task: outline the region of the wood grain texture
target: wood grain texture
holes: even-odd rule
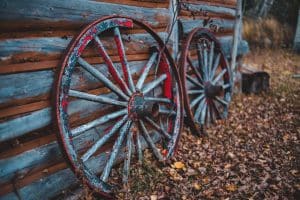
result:
[[[228,8],[235,8],[236,4],[236,0],[179,0],[180,3],[198,4],[203,5],[210,5],[223,7]]]
[[[194,19],[180,19],[179,24],[180,22],[181,31],[180,29],[181,33],[179,34],[187,36],[186,35],[196,27],[202,27],[210,29],[212,32],[221,34],[228,33],[228,32],[233,33],[234,26],[234,22],[233,20],[223,19],[209,19],[211,20],[198,19],[192,20]]]
[[[0,74],[14,73],[17,72],[39,70],[55,68],[60,64],[60,60],[62,55],[68,46],[72,38],[70,37],[66,38],[54,37],[46,37],[44,38],[35,38],[9,39],[0,41]],[[150,35],[142,33],[134,34],[123,35],[122,40],[123,38],[126,54],[130,60],[138,60],[145,59],[145,54],[148,54],[150,46],[154,45],[155,41]],[[118,61],[119,59],[113,39],[104,37],[103,40],[104,47],[111,56],[113,61]],[[92,63],[102,63],[104,62],[93,48],[92,42],[84,53],[84,57],[89,57],[89,61]],[[161,32],[157,34],[164,40],[167,36],[167,32]],[[173,40],[168,43],[172,44]]]
[[[0,85],[3,85],[3,90],[0,90],[0,102],[4,102],[18,98],[25,98],[29,96],[34,97],[43,95],[50,92],[53,86],[54,76],[54,72],[49,70],[50,71],[41,71],[28,73],[3,75],[0,81]],[[39,129],[48,125],[51,123],[51,106],[46,108],[29,113],[14,119],[4,121],[0,123],[0,141],[4,141],[21,136],[34,130]],[[69,108],[69,113],[72,114],[80,113],[80,118],[84,118],[96,109],[100,109],[103,105],[99,103],[96,103],[83,100],[78,100],[70,103]],[[76,88],[80,87],[80,85],[93,85],[99,82],[94,77],[87,72],[83,71],[79,71],[78,74],[73,77],[72,85]],[[134,66],[131,71],[134,74],[140,72],[146,61],[129,62],[130,66]],[[104,65],[95,65],[95,67],[100,70],[103,74],[108,75],[108,71]],[[14,86],[11,86],[13,82],[17,82],[18,80],[19,84],[17,88],[15,83]],[[116,67],[120,70],[121,67],[119,63]]]
[[[184,3],[180,3],[180,15],[192,15],[193,17],[198,16],[213,18],[234,18],[235,14],[235,10],[231,8],[227,8],[222,6],[216,6],[204,4],[200,4]]]
[[[58,0],[54,0],[50,1],[46,0],[18,0],[10,1],[6,0],[1,2],[0,7],[0,17],[1,21],[0,26],[1,30],[9,31],[18,29],[19,30],[26,29],[30,27],[34,29],[46,29],[50,27],[54,27],[57,23],[61,28],[71,26],[80,26],[80,24],[85,24],[101,17],[114,14],[129,16],[142,20],[155,27],[160,27],[168,24],[169,16],[168,10],[164,8],[158,8],[154,9],[150,8],[139,7],[101,2],[81,0],[64,1]],[[23,22],[21,23],[13,24],[14,21]]]
[[[50,198],[56,195],[64,189],[68,188],[72,185],[78,184],[78,181],[70,169],[65,169],[58,171],[52,171],[52,173],[42,178],[35,176],[35,179],[32,179],[30,185],[26,179],[17,181],[15,184],[17,187],[18,194],[14,193],[12,184],[9,184],[3,187],[3,189],[0,194],[0,199],[18,199],[18,196],[18,195],[23,199],[29,199],[27,200],[36,199],[41,199]],[[99,173],[103,170],[105,162],[109,154],[103,153],[93,157],[87,161],[87,165],[93,172]],[[123,159],[125,154],[124,153],[124,149],[122,149],[117,158],[116,164],[120,163]],[[154,142],[158,142],[161,136],[157,133],[150,134]],[[141,141],[143,150],[148,147],[147,143],[142,137]],[[60,169],[59,167],[56,169]]]

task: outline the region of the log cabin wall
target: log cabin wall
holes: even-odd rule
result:
[[[151,25],[162,38],[166,38],[166,31],[170,19],[169,4],[168,0],[124,0],[120,1],[114,0],[72,0],[68,1],[56,0],[0,0],[0,199],[43,199],[52,198],[66,189],[78,185],[78,181],[67,166],[56,141],[56,135],[52,128],[52,109],[51,94],[53,90],[55,77],[61,58],[71,39],[79,33],[82,28],[90,22],[103,16],[115,14],[128,16],[139,19]],[[136,27],[128,32],[128,40],[125,45],[129,62],[134,64],[137,69],[143,65],[149,53],[148,48],[153,41],[140,29]],[[75,120],[80,120],[91,114],[91,104],[82,104],[82,102],[75,102],[70,109]],[[95,59],[96,54],[85,55],[89,61],[96,65],[101,65],[104,61]],[[110,53],[112,60],[118,60],[110,43],[105,43],[106,47]],[[78,141],[84,145],[95,139],[95,134],[88,137],[82,138]],[[79,77],[75,84],[81,84]]]
[[[78,181],[66,164],[56,141],[55,133],[52,128],[52,109],[51,92],[60,61],[64,52],[72,38],[77,35],[82,28],[90,22],[103,16],[115,14],[130,16],[141,20],[151,25],[163,39],[167,38],[168,25],[172,19],[173,9],[169,2],[178,2],[174,0],[134,0],[72,0],[68,1],[56,0],[0,0],[0,199],[42,199],[51,198],[68,188],[78,186]],[[178,32],[175,26],[171,41],[175,50],[178,43],[177,38],[179,34],[180,42],[189,31],[198,26],[208,27],[217,33],[222,42],[226,55],[230,55],[234,22],[236,0],[208,0],[206,1],[180,1],[179,16],[180,20]],[[129,61],[135,65],[138,70],[145,62],[149,55],[148,48],[152,41],[137,27],[127,33],[130,37],[126,51]],[[81,120],[91,114],[91,105],[76,101],[71,107],[71,112],[75,120]],[[82,138],[77,142],[85,144],[98,138],[92,133],[89,137]],[[103,61],[95,59],[95,54],[90,54],[86,57],[95,65],[102,65]],[[106,46],[113,60],[119,60],[108,42]],[[246,43],[241,41],[239,48],[239,54],[243,54],[247,48]],[[76,84],[81,84],[79,77]]]
[[[237,0],[179,0],[179,44],[183,44],[184,39],[191,30],[197,27],[203,27],[208,29],[215,34],[220,41],[221,44],[226,57],[230,59],[231,55],[231,51],[233,42],[235,22],[236,18],[236,14]],[[241,56],[245,54],[249,51],[248,43],[241,39],[241,30],[240,33],[237,37],[239,41],[238,42],[238,48],[237,55]]]

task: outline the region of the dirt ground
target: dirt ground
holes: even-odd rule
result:
[[[300,87],[300,79],[291,78],[293,74],[300,73],[300,55],[295,55],[285,50],[256,50],[244,58],[244,63],[250,64],[256,68],[267,71],[271,75],[270,92],[258,95],[247,95],[239,94],[234,96],[231,104],[229,117],[227,121],[221,121],[207,130],[208,136],[200,138],[191,134],[187,128],[183,131],[177,154],[166,166],[161,166],[145,151],[146,162],[140,171],[133,169],[130,184],[130,189],[117,195],[118,199],[138,199],[142,200],[173,199],[254,199],[300,199]],[[90,195],[86,195],[84,199],[92,199]]]

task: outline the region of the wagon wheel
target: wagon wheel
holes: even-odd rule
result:
[[[206,126],[212,124],[217,120],[227,118],[228,112],[228,107],[231,100],[232,89],[233,85],[232,80],[232,73],[225,56],[217,39],[212,33],[205,29],[201,28],[196,28],[188,36],[184,47],[180,62],[180,73],[182,81],[184,100],[186,114],[188,123],[195,134],[201,134]]]
[[[127,17],[115,16],[110,16],[97,20],[88,26],[72,41],[64,58],[56,87],[56,119],[58,131],[58,139],[65,155],[72,169],[79,178],[85,182],[96,192],[108,197],[112,197],[112,193],[120,185],[112,178],[111,173],[116,164],[124,160],[122,177],[123,183],[127,184],[130,171],[130,166],[135,160],[143,161],[143,148],[149,147],[157,159],[162,162],[172,156],[177,144],[181,129],[183,117],[182,98],[182,91],[177,70],[175,64],[160,38],[151,28],[139,21]],[[146,61],[130,62],[124,51],[134,51],[134,48],[142,48],[147,50],[147,56]],[[147,41],[142,37],[138,38],[138,46],[131,45],[133,39],[130,35],[132,27],[142,29],[151,40],[152,45],[145,48]],[[97,58],[91,56],[93,51]],[[139,158],[134,160],[132,156]]]

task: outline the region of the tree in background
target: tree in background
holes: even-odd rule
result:
[[[243,10],[246,16],[255,19],[267,17],[268,15],[272,15],[274,17],[279,21],[282,23],[287,23],[295,27],[295,26],[297,22],[298,10],[300,5],[300,1],[298,0],[244,0]]]

